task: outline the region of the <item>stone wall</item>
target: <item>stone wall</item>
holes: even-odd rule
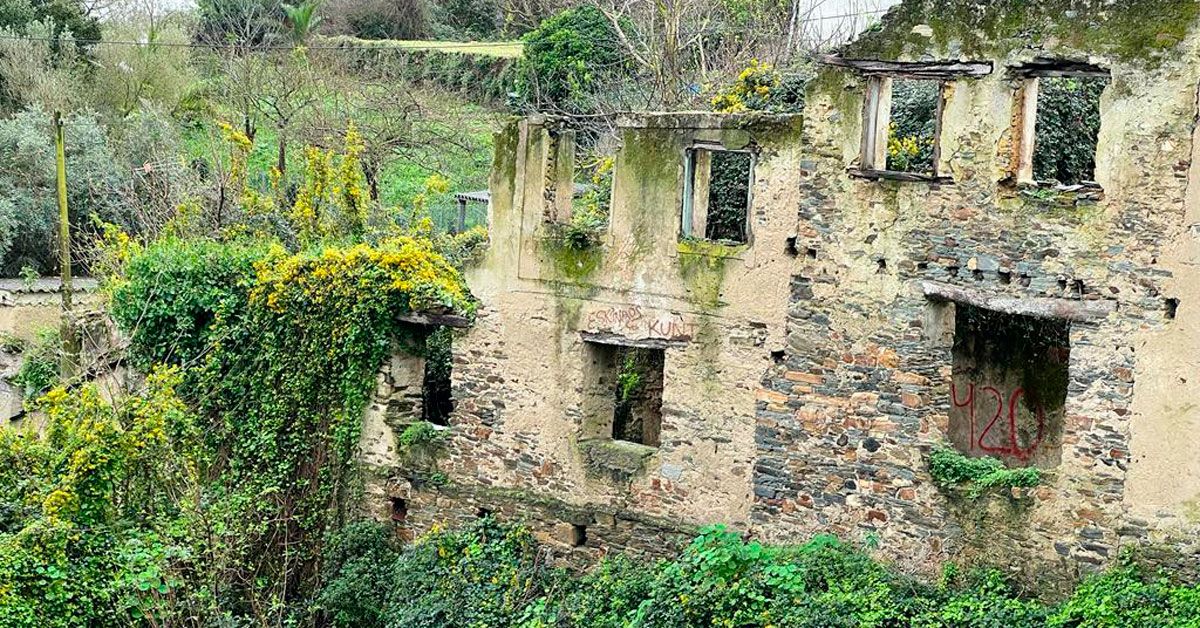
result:
[[[564,212],[547,188],[571,180],[561,172],[570,135],[550,120],[532,119],[508,126],[499,136],[491,190],[491,246],[486,260],[467,277],[481,304],[474,327],[455,336],[453,374],[455,405],[446,443],[433,468],[392,470],[391,487],[405,494],[405,528],[417,533],[438,521],[456,521],[481,509],[498,513],[521,513],[549,538],[569,538],[564,526],[586,525],[585,553],[624,549],[664,554],[704,523],[724,523],[744,527],[752,504],[755,392],[774,352],[782,349],[791,256],[784,246],[795,217],[776,208],[796,207],[799,180],[798,117],[730,117],[690,114],[627,120],[622,129],[623,146],[617,156],[610,224],[599,246],[576,251],[555,238]],[[686,151],[699,142],[757,150],[750,243],[738,246],[680,239],[680,214]],[[615,374],[599,374],[595,348],[608,345],[662,350],[662,420],[657,447],[612,439],[613,391],[597,388],[615,382]],[[599,399],[610,409],[605,417],[587,410]]]
[[[972,57],[951,27],[930,28],[909,1],[867,42],[849,50],[897,61],[949,59],[991,62],[990,75],[948,81],[944,93],[939,172],[948,175],[944,182],[853,177],[860,149],[866,76],[853,69],[827,67],[809,92],[798,243],[810,251],[793,277],[786,358],[766,375],[759,411],[753,531],[778,542],[825,530],[853,538],[874,537],[881,553],[919,570],[940,560],[973,555],[1036,575],[1051,569],[1070,575],[1110,561],[1123,545],[1162,538],[1172,533],[1136,509],[1126,487],[1131,467],[1161,478],[1172,473],[1153,458],[1134,459],[1136,424],[1163,419],[1133,412],[1141,378],[1171,387],[1164,372],[1141,372],[1144,338],[1166,328],[1197,323],[1174,316],[1167,299],[1178,298],[1163,251],[1181,230],[1193,153],[1192,128],[1196,113],[1196,67],[1106,54],[1107,41],[1082,51],[1056,39],[1016,45],[1001,34]],[[1102,315],[1069,321],[1069,377],[1062,416],[1061,453],[1036,460],[1045,469],[1043,486],[994,513],[996,504],[964,504],[941,493],[931,482],[924,459],[932,448],[951,442],[950,418],[955,409],[953,344],[937,321],[959,306],[930,298],[929,286],[977,301],[1048,304],[1038,314],[1065,321],[1074,307],[1103,302]],[[1013,121],[1020,85],[1007,68],[1056,54],[1109,68],[1113,82],[1104,94],[1096,176],[1103,190],[1043,192],[1014,183],[1013,152],[1020,129]],[[1177,53],[1184,59],[1196,53],[1196,38],[1190,34]],[[1182,492],[1193,497],[1200,488],[1193,475]],[[983,412],[1008,412],[991,400]],[[1018,389],[1002,392],[1007,402]]]
[[[44,278],[31,281],[20,279],[0,279],[0,333],[25,344],[34,342],[41,330],[48,329],[58,330],[62,323],[60,281],[56,278]],[[94,309],[98,302],[95,280],[77,277],[74,282],[77,323],[81,341],[81,367],[94,376],[101,376],[100,384],[107,394],[124,378],[124,372],[114,372],[109,361],[119,350],[115,329],[106,317]],[[18,420],[25,417],[24,390],[12,383],[23,362],[21,352],[0,347],[0,421]]]
[[[545,538],[585,557],[615,549],[662,553],[703,524],[724,523],[771,542],[795,542],[822,531],[869,543],[879,555],[917,572],[949,559],[976,560],[1063,582],[1113,560],[1125,545],[1163,543],[1188,556],[1200,516],[1200,415],[1194,400],[1200,328],[1190,317],[1200,293],[1196,223],[1200,200],[1197,130],[1198,40],[1179,2],[1121,8],[1081,3],[1069,28],[1054,9],[962,0],[910,0],[821,70],[810,86],[805,117],[685,114],[643,116],[622,121],[609,228],[595,249],[562,247],[554,226],[569,214],[560,192],[571,134],[551,119],[531,118],[508,126],[497,137],[490,206],[491,250],[468,278],[482,305],[474,327],[454,339],[454,410],[444,449],[431,466],[382,468],[391,511],[409,534],[489,512],[526,520]],[[1112,75],[1102,99],[1095,186],[1067,189],[1020,183],[1024,80],[1020,69],[1049,60]],[[918,67],[943,79],[936,176],[917,177],[864,169],[864,113],[873,75],[902,76]],[[585,347],[596,342],[664,350],[661,445],[650,447],[608,439],[590,396],[599,381]],[[749,244],[737,246],[681,238],[689,148],[716,145],[755,151]],[[935,486],[926,465],[930,451],[947,446],[1042,468],[1043,482],[1033,489],[975,497]],[[1026,348],[1006,355],[1020,329],[1036,336]],[[1134,40],[1118,40],[1114,23],[1135,24]],[[966,324],[978,309],[999,322]]]

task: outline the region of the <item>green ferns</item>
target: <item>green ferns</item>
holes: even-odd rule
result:
[[[964,489],[968,498],[977,498],[994,489],[1009,490],[1016,488],[1029,488],[1037,486],[1041,480],[1040,470],[1031,467],[1012,469],[1005,467],[1000,460],[989,457],[978,458],[968,457],[951,449],[939,448],[931,453],[928,461],[930,473],[937,485],[944,489]]]

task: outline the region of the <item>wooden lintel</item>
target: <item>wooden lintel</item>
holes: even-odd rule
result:
[[[891,180],[913,182],[922,182],[940,184],[954,184],[954,179],[949,176],[897,171],[857,168],[849,168],[847,171],[850,176],[858,178],[874,180]]]
[[[926,281],[921,283],[924,295],[931,300],[947,301],[969,305],[1001,313],[1047,319],[1055,319],[1079,322],[1102,320],[1117,309],[1117,302],[1109,300],[1074,300],[1043,297],[1021,298],[993,294],[978,290],[956,286],[938,282]]]
[[[466,317],[458,314],[448,313],[418,312],[411,312],[397,316],[398,321],[427,326],[439,326],[457,328],[469,328],[472,322]]]
[[[586,342],[627,347],[654,349],[663,349],[686,346],[689,339],[643,338],[630,338],[610,332],[599,332],[581,331],[580,335],[582,340]]]
[[[1032,61],[1008,68],[1009,76],[1030,78],[1043,77],[1097,77],[1108,78],[1112,75],[1108,69],[1085,62],[1054,59],[1040,58]]]
[[[848,59],[833,55],[825,55],[820,58],[821,62],[827,65],[850,68],[866,74],[918,79],[944,80],[987,76],[993,72],[993,63],[989,61],[983,62],[950,61],[904,62],[863,59]]]

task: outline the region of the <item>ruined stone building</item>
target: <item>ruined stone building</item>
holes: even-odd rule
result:
[[[409,533],[486,514],[527,520],[538,533],[586,555],[621,549],[663,553],[704,524],[721,523],[774,542],[800,541],[820,531],[867,543],[882,555],[918,569],[949,558],[976,556],[1029,569],[1079,572],[1114,559],[1124,544],[1169,543],[1184,551],[1200,520],[1200,401],[1197,247],[1200,177],[1196,121],[1200,66],[1200,8],[1191,0],[1005,2],[907,0],[859,40],[824,60],[810,84],[803,116],[680,113],[632,116],[621,123],[608,228],[595,247],[574,249],[557,236],[570,217],[574,134],[551,119],[527,118],[498,134],[491,186],[490,251],[468,279],[481,305],[477,321],[454,337],[453,405],[440,452],[414,460],[394,439],[420,402],[421,360],[394,360],[381,375],[380,397],[364,433],[365,457],[376,466],[392,517]],[[1040,486],[974,499],[936,487],[927,460],[939,446],[1043,470]],[[1038,109],[1063,80],[1066,98],[1098,98],[1099,135],[1063,138],[1041,133],[1056,124]],[[911,104],[913,89],[928,95],[923,131],[897,138],[900,91]],[[1069,172],[1055,161],[1061,146],[1083,147],[1084,159]]]

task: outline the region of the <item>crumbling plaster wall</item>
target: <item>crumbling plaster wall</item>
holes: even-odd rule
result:
[[[990,76],[953,81],[947,89],[942,131],[942,170],[954,179],[950,184],[860,179],[846,173],[859,159],[865,79],[853,70],[826,67],[814,82],[807,102],[798,246],[813,251],[793,278],[786,359],[768,375],[758,415],[754,532],[782,541],[819,531],[877,539],[881,552],[915,568],[930,567],[938,558],[977,556],[1030,572],[1086,570],[1114,558],[1120,545],[1154,538],[1159,523],[1132,513],[1143,495],[1126,484],[1139,476],[1160,478],[1171,472],[1144,458],[1130,464],[1131,433],[1146,414],[1135,415],[1135,369],[1139,391],[1160,385],[1177,398],[1186,392],[1170,382],[1169,372],[1142,372],[1145,335],[1186,321],[1168,321],[1163,299],[1178,289],[1163,261],[1163,235],[1180,231],[1197,105],[1197,37],[1173,22],[1162,36],[1134,46],[1104,37],[1123,22],[1154,29],[1158,7],[1139,17],[1120,8],[1074,7],[1069,15],[1020,3],[929,0],[906,3],[887,17],[881,27],[844,51],[844,56],[901,61],[947,59],[994,62]],[[1073,323],[1062,460],[1030,496],[999,505],[1002,516],[946,499],[931,483],[924,458],[931,448],[947,442],[951,348],[930,340],[921,281],[935,281],[990,294],[1115,302],[1117,311],[1101,321]],[[1112,69],[1112,83],[1102,98],[1102,122],[1096,170],[1104,195],[1097,201],[1069,194],[1047,199],[1023,192],[1008,181],[1015,143],[1013,117],[1017,84],[1006,73],[1007,67],[1046,56],[1088,61]]]
[[[1139,334],[1136,347],[1139,357],[1135,376],[1130,469],[1127,498],[1132,513],[1147,520],[1170,521],[1175,525],[1160,527],[1176,531],[1194,530],[1200,522],[1200,446],[1200,370],[1200,327],[1193,322],[1200,295],[1200,150],[1200,125],[1194,125],[1191,146],[1192,158],[1188,175],[1185,217],[1180,223],[1171,226],[1163,233],[1165,245],[1159,264],[1171,274],[1164,280],[1164,293],[1177,300],[1174,324],[1152,327]]]
[[[680,115],[653,115],[622,122],[609,227],[597,249],[582,252],[562,247],[544,216],[547,157],[554,151],[553,122],[534,118],[510,125],[497,136],[490,221],[491,246],[485,260],[467,277],[481,307],[473,328],[454,339],[454,395],[456,403],[444,456],[437,464],[450,483],[437,488],[416,478],[395,489],[408,497],[410,528],[474,516],[480,510],[525,515],[539,532],[562,539],[561,527],[569,521],[588,525],[588,549],[631,549],[664,553],[697,525],[721,522],[744,527],[751,507],[755,393],[773,350],[782,348],[792,259],[785,246],[794,226],[799,186],[799,117]],[[651,343],[665,348],[662,434],[659,448],[612,444],[596,437],[583,411],[586,365],[585,337],[615,343]],[[753,143],[758,153],[749,245],[737,247],[679,241],[685,153],[695,140],[719,141],[737,149]]]

